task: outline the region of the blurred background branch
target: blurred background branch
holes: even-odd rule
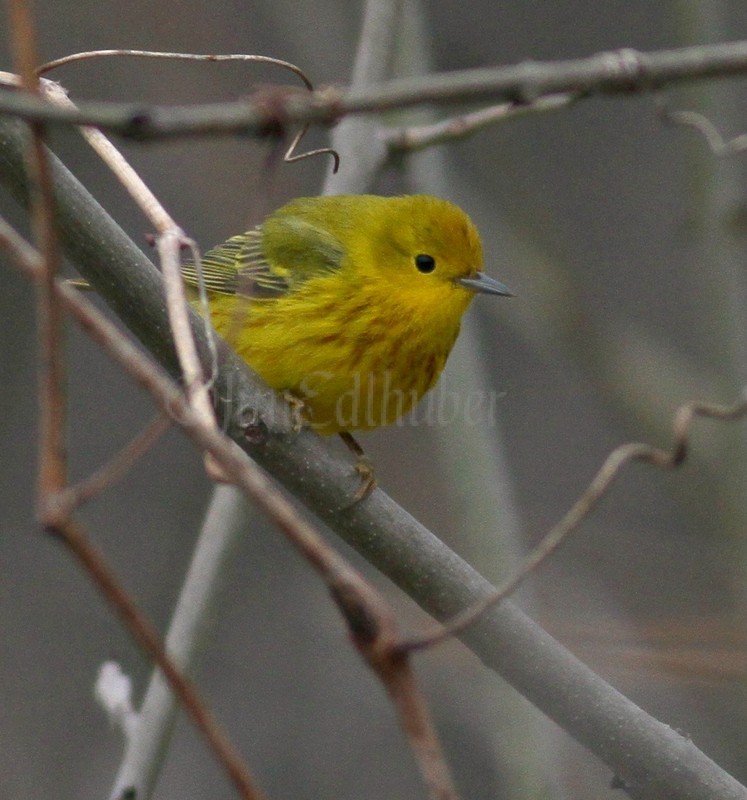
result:
[[[536,102],[539,98],[568,94],[584,95],[648,92],[683,83],[744,74],[747,70],[747,42],[726,42],[718,45],[703,45],[645,53],[626,48],[566,62],[527,62],[506,67],[495,67],[399,79],[377,85],[358,85],[354,79],[349,89],[344,92],[331,87],[311,92],[284,89],[276,91],[265,89],[254,99],[188,108],[172,106],[149,107],[110,103],[80,103],[77,110],[52,107],[35,98],[15,93],[0,94],[0,111],[31,121],[94,126],[138,140],[200,134],[236,133],[265,137],[291,124],[315,123],[332,124],[346,114],[375,113],[430,103],[439,105],[507,101],[520,104]]]

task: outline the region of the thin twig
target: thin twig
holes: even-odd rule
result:
[[[214,413],[189,323],[184,288],[180,273],[180,256],[182,247],[189,247],[200,261],[195,243],[182,231],[157,198],[120,152],[100,131],[89,127],[82,127],[81,132],[91,146],[110,168],[157,230],[157,245],[160,258],[171,327],[188,397],[207,424],[215,424]],[[44,81],[45,94],[56,104],[68,107],[75,107],[64,91],[54,82]],[[216,353],[210,326],[207,327],[213,359],[211,374],[216,373]],[[215,469],[211,461],[207,459],[206,466],[209,475],[220,479],[220,471]],[[122,51],[129,54],[135,54],[135,51]]]
[[[295,153],[296,149],[308,131],[310,124],[306,122],[293,138],[283,157],[283,161],[287,163],[293,163],[320,155],[329,155],[333,158],[332,169],[332,173],[336,174],[339,170],[341,158],[339,154],[333,147],[324,147],[300,153]]]
[[[51,70],[77,62],[85,60],[112,57],[129,57],[154,59],[202,61],[217,63],[221,62],[238,61],[257,63],[263,63],[288,69],[299,77],[304,83],[307,89],[312,90],[313,86],[303,70],[292,63],[274,57],[250,54],[200,54],[141,50],[133,49],[104,49],[74,53],[45,63],[35,69],[36,75],[40,77]]]
[[[160,231],[156,239],[156,244],[161,265],[168,315],[188,399],[206,425],[216,426],[213,407],[199,357],[190,322],[184,284],[181,275],[181,249],[185,244],[193,250],[197,247],[174,222],[167,228]],[[213,466],[208,458],[206,465],[209,475],[213,471]],[[213,477],[220,475],[218,470]]]
[[[171,425],[171,420],[163,414],[158,414],[144,429],[112,458],[88,477],[77,484],[66,487],[58,499],[59,502],[67,505],[69,514],[79,507],[122,479],[134,465],[155,443]]]
[[[483,614],[515,591],[527,577],[555,552],[582,523],[603,498],[622,469],[628,462],[639,461],[667,470],[680,466],[688,454],[690,429],[696,417],[733,421],[744,417],[747,412],[747,389],[744,389],[740,400],[729,406],[690,402],[681,406],[676,413],[673,425],[673,447],[668,451],[642,443],[625,443],[611,452],[587,488],[563,517],[545,536],[511,575],[490,594],[431,633],[409,639],[399,645],[403,650],[410,651],[431,647],[459,633],[475,622]]]
[[[174,226],[174,221],[154,194],[117,148],[112,144],[102,132],[93,127],[83,126],[79,130],[88,143],[114,174],[157,231],[164,231]],[[44,79],[40,85],[45,97],[59,107],[73,109],[78,108],[69,98],[62,86],[56,82]]]
[[[464,139],[493,124],[537,113],[542,113],[561,109],[569,106],[579,99],[578,95],[566,93],[555,95],[549,95],[529,103],[503,103],[442,120],[431,124],[412,126],[382,131],[381,136],[392,152],[397,153],[415,152],[436,145]]]
[[[662,115],[664,119],[672,124],[692,128],[702,135],[712,153],[718,157],[728,157],[747,150],[747,134],[741,134],[728,140],[724,138],[711,120],[703,114],[688,110],[675,110],[662,108]]]
[[[388,658],[379,665],[376,671],[388,693],[397,712],[400,723],[417,758],[420,769],[431,797],[437,800],[453,800],[458,794],[439,743],[438,736],[427,705],[418,689],[411,663],[407,657],[392,659],[389,653]]]

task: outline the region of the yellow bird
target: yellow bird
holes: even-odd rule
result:
[[[216,330],[271,387],[300,399],[309,424],[322,434],[339,433],[360,457],[362,453],[348,432],[388,425],[410,410],[436,382],[457,337],[462,317],[476,293],[511,296],[506,286],[481,272],[483,256],[479,234],[466,213],[448,201],[425,195],[391,197],[338,195],[295,199],[273,213],[259,227],[233,237],[205,254],[202,260],[203,279],[208,293],[211,321]],[[198,285],[194,264],[183,265],[186,284]]]

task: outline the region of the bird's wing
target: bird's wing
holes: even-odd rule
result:
[[[272,298],[296,288],[311,277],[339,269],[345,252],[339,241],[330,233],[297,217],[286,216],[231,238],[207,252],[201,259],[204,285],[208,291],[224,294],[237,294],[250,297]],[[186,262],[182,267],[182,275],[187,285],[198,286],[197,271],[194,262]]]
[[[345,254],[343,246],[339,239],[315,221],[311,221],[297,214],[281,212],[269,216],[262,227],[264,252],[267,259],[273,266],[275,273],[282,276],[287,282],[290,288],[295,288],[311,278],[335,272],[341,267]]]
[[[262,238],[261,229],[255,229],[235,236],[205,253],[201,258],[202,277],[206,291],[224,294],[238,294],[255,297],[273,297],[288,291],[289,285],[285,278],[274,270],[264,255],[261,244]],[[183,278],[188,285],[197,287],[199,283],[196,265],[191,260],[182,265],[181,271]]]

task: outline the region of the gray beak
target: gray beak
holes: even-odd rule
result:
[[[503,284],[482,272],[478,272],[474,275],[469,277],[457,278],[456,283],[474,292],[511,297],[515,295]]]

